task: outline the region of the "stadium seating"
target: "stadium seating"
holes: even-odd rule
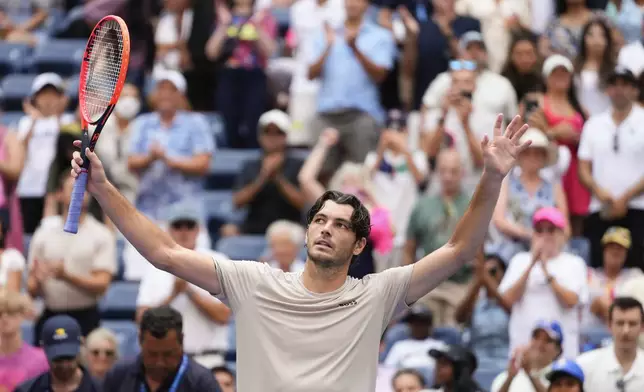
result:
[[[7,75],[13,73],[18,73],[22,71],[24,66],[24,60],[29,56],[31,49],[28,45],[24,44],[14,43],[0,42],[0,76]]]
[[[210,126],[210,130],[215,139],[218,148],[227,147],[226,136],[225,138],[223,118],[218,113],[214,112],[203,112],[202,114],[205,116]]]
[[[260,155],[260,150],[244,150],[222,149],[218,149],[211,160],[210,173],[206,181],[206,189],[230,189],[233,187],[235,178],[241,169],[245,161],[258,158]]]
[[[139,284],[136,282],[113,281],[107,292],[100,302],[99,307],[102,319],[134,319],[136,310],[136,302],[138,294]]]
[[[23,100],[30,95],[32,82],[37,75],[33,74],[11,74],[2,79],[0,88],[2,89],[4,97],[4,110],[9,111],[22,111]]]
[[[216,250],[226,255],[231,259],[236,260],[258,260],[266,247],[266,241],[264,236],[243,235],[239,236],[221,238],[217,243]]]
[[[490,369],[479,369],[475,372],[474,377],[475,381],[479,384],[480,387],[487,391],[491,390],[492,384],[497,375],[501,373],[503,369],[498,370]]]
[[[5,125],[5,126],[14,128],[17,126],[18,122],[20,119],[24,114],[21,112],[15,111],[11,111],[13,112],[8,112],[0,113],[0,124]]]
[[[78,73],[87,41],[84,39],[52,39],[44,42],[35,49],[31,67],[32,71],[36,73],[49,72],[55,72],[62,76],[69,76]]]
[[[139,353],[138,332],[138,327],[133,321],[121,320],[104,320],[100,323],[102,327],[109,329],[116,334],[119,344],[119,352],[122,360],[135,357]]]

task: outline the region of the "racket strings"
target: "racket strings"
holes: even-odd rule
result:
[[[84,90],[85,95],[84,106],[85,115],[90,122],[98,121],[109,105],[117,85],[121,71],[123,51],[123,36],[119,23],[113,20],[108,20],[96,28],[94,38],[89,44],[90,52]]]

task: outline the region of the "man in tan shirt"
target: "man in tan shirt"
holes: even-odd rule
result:
[[[414,264],[391,269],[359,279],[347,277],[350,263],[363,251],[370,231],[369,213],[355,196],[332,191],[324,193],[309,211],[306,244],[308,252],[304,270],[300,272],[284,272],[254,261],[232,261],[215,259],[179,246],[165,233],[136,210],[106,179],[101,162],[94,152],[85,151],[91,164],[88,189],[119,229],[141,254],[155,266],[201,287],[229,303],[236,317],[238,388],[239,392],[332,392],[336,391],[369,392],[375,389],[380,337],[394,314],[418,300],[473,258],[484,240],[503,179],[516,162],[516,155],[530,144],[519,145],[518,140],[527,128],[518,115],[502,135],[500,114],[495,124],[493,140],[484,139],[482,143],[485,159],[485,170],[470,207],[447,244]],[[81,171],[82,160],[76,151],[71,171],[76,178]]]
[[[113,233],[103,224],[86,212],[90,196],[86,195],[77,235],[71,235],[63,231],[74,182],[72,177],[66,171],[60,181],[60,188],[56,195],[62,206],[63,215],[49,218],[43,221],[36,231],[30,244],[28,290],[32,297],[43,297],[45,308],[36,325],[35,335],[39,336],[42,325],[48,318],[60,314],[67,314],[79,323],[84,336],[99,326],[100,318],[98,302],[108,288],[117,266],[116,259],[116,243]]]

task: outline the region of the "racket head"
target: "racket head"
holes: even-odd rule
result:
[[[99,21],[94,28],[87,42],[81,66],[79,86],[79,102],[81,118],[88,124],[97,124],[118,100],[126,78],[130,55],[130,40],[129,31],[124,21],[119,16],[109,15]]]

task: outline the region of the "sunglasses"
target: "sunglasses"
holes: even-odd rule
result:
[[[101,355],[101,354],[108,358],[112,358],[115,356],[115,352],[116,351],[107,349],[108,350],[95,349],[91,349],[90,351],[91,355],[97,357]]]
[[[453,60],[449,62],[449,69],[452,71],[459,71],[464,70],[471,71],[475,71],[477,67],[477,65],[475,62],[466,60]]]
[[[171,228],[176,230],[187,229],[191,230],[196,228],[197,226],[197,222],[190,220],[184,219],[186,220],[178,220],[171,223]]]

